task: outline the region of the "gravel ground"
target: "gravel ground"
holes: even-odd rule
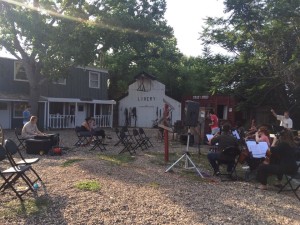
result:
[[[270,224],[300,224],[300,203],[292,193],[283,193],[277,194],[275,188],[265,191],[255,189],[255,184],[242,181],[228,182],[222,182],[217,179],[202,179],[192,171],[187,172],[183,167],[176,167],[173,172],[165,173],[166,168],[174,161],[164,165],[163,158],[164,145],[155,138],[156,130],[149,129],[145,130],[155,146],[147,151],[139,152],[131,163],[118,164],[104,160],[103,156],[117,155],[122,146],[113,146],[118,140],[112,129],[106,129],[107,133],[112,136],[112,140],[107,140],[107,151],[101,153],[99,150],[89,151],[89,147],[74,147],[77,138],[73,130],[54,131],[60,133],[62,145],[69,147],[62,156],[39,156],[42,160],[33,166],[39,173],[46,185],[47,197],[45,197],[44,191],[40,188],[38,192],[39,196],[37,200],[44,199],[46,203],[38,205],[39,209],[36,213],[30,213],[30,205],[26,204],[34,199],[33,195],[27,193],[25,203],[20,203],[12,193],[8,191],[0,194],[1,207],[0,212],[0,224],[57,224],[61,225],[68,224],[139,224],[143,225],[162,224]],[[101,189],[97,191],[83,191],[75,187],[75,183],[86,180],[97,180],[101,185]],[[197,149],[191,146],[190,150],[201,171],[205,171],[205,155],[206,149],[202,150],[202,155],[200,161],[196,155]],[[182,153],[186,147],[175,142],[170,143],[170,152]],[[72,159],[79,159],[81,160],[62,168],[63,163]],[[5,131],[5,138],[15,139],[13,131]],[[35,155],[28,155],[29,158]]]

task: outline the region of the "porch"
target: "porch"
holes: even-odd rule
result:
[[[58,129],[71,128],[75,128],[75,115],[62,115],[50,114],[49,116],[48,127],[52,129]],[[97,125],[100,127],[112,127],[112,115],[95,115],[94,117]]]

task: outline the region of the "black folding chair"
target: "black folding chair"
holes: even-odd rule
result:
[[[300,198],[298,194],[297,193],[298,188],[299,190],[300,184],[300,162],[298,162],[298,168],[297,173],[293,174],[284,174],[285,179],[286,177],[286,182],[281,188],[278,192],[279,193],[283,191],[292,191],[300,202]],[[287,186],[289,186],[289,189],[286,189]]]
[[[78,126],[75,127],[75,132],[78,139],[74,145],[77,146],[86,146],[90,141],[92,137],[92,133],[88,131],[82,131],[82,128]]]
[[[231,180],[237,180],[238,177],[236,171],[236,167],[238,163],[239,156],[241,152],[238,146],[231,146],[226,148],[222,151],[220,160],[218,160],[218,164],[220,165],[224,164],[228,166],[230,163],[232,166],[232,167],[231,171],[223,172],[220,173],[221,179],[222,181]],[[222,176],[229,178],[230,179],[222,179]]]
[[[125,126],[120,129],[124,132],[124,133],[128,139],[130,139],[133,143],[135,141],[133,136],[130,132],[128,128],[128,127]]]
[[[25,143],[26,139],[22,137],[22,133],[21,135],[22,129],[20,128],[15,128],[15,135],[18,141],[19,142],[17,146],[18,146],[19,149],[26,149]]]
[[[147,147],[154,147],[151,141],[150,142],[150,137],[147,136],[143,128],[139,128],[139,134],[141,137],[142,138],[146,141]]]
[[[102,134],[94,134],[93,139],[94,137],[93,145],[91,149],[89,150],[94,150],[98,148],[102,151],[105,151],[106,150],[105,146],[106,144],[104,142],[105,139],[102,136]]]
[[[131,155],[136,154],[135,147],[135,143],[133,142],[132,141],[124,132],[124,131],[121,130],[118,135],[119,135],[120,141],[121,144],[122,142],[123,148],[119,153],[120,154],[125,152],[129,152]]]
[[[142,138],[139,134],[138,130],[134,128],[132,131],[134,139],[135,139],[135,145],[134,147],[135,149],[140,148],[142,151],[147,149],[148,148],[146,140]]]
[[[27,177],[26,172],[30,170],[31,166],[29,165],[20,165],[18,166],[12,166],[7,169],[3,170],[0,171],[0,175],[1,177],[4,181],[0,188],[0,191],[3,192],[8,189],[11,189],[22,202],[23,200],[22,196],[31,190],[35,195],[35,191],[33,187],[34,182],[32,182],[28,176]],[[7,152],[4,147],[0,144],[0,162],[4,162],[2,161],[7,158]],[[24,189],[20,190],[16,187],[19,183],[19,181],[22,181],[22,184],[27,186]]]

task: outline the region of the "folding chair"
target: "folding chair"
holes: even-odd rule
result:
[[[19,149],[26,149],[25,143],[26,139],[24,137],[23,139],[21,133],[22,129],[20,128],[15,128],[15,135],[18,141],[19,142],[17,146],[18,146]]]
[[[140,148],[142,151],[147,149],[148,147],[147,148],[147,143],[145,139],[142,138],[139,134],[138,130],[134,128],[132,131],[133,132],[133,136],[135,140],[135,146],[133,148],[135,149]]]
[[[92,137],[92,134],[90,132],[86,131],[82,131],[82,128],[78,126],[75,127],[75,132],[78,139],[76,143],[73,145],[78,146],[85,146],[89,143],[89,139],[93,138]]]
[[[44,184],[41,178],[36,171],[36,170],[33,169],[31,165],[37,163],[39,160],[39,158],[24,158],[22,154],[20,152],[16,144],[16,143],[9,139],[6,139],[4,143],[4,147],[6,151],[7,157],[10,162],[11,166],[16,167],[24,165],[28,165],[30,166],[29,169],[31,171],[35,174],[35,178],[33,182],[34,183],[39,181],[41,185],[45,188]],[[16,161],[14,157],[15,154],[18,154],[21,159],[20,161]]]
[[[23,200],[22,196],[31,190],[34,194],[36,192],[35,191],[33,187],[34,181],[33,183],[25,173],[29,170],[31,166],[27,165],[20,165],[18,166],[12,166],[7,169],[0,171],[0,175],[1,177],[4,181],[0,188],[0,191],[3,192],[8,189],[11,189],[22,202]],[[7,157],[7,153],[5,149],[1,144],[0,147],[0,162],[2,162]],[[23,181],[22,184],[26,184],[26,188],[22,190],[18,190],[17,184],[18,186],[18,182],[19,180]]]
[[[139,135],[146,141],[147,147],[154,147],[150,140],[150,138],[145,134],[147,133],[145,133],[143,128],[139,128]]]
[[[1,124],[0,126],[0,145],[3,145],[4,141],[4,134]]]
[[[95,135],[95,133],[93,137],[95,138],[93,143],[93,147],[90,149],[91,151],[97,149],[95,148],[99,148],[101,151],[105,151],[106,150],[104,142],[104,138],[103,140],[102,135]]]
[[[296,162],[298,163],[298,169],[296,174],[284,174],[285,179],[286,177],[286,182],[281,188],[278,192],[279,193],[283,191],[292,191],[300,202],[300,197],[297,193],[298,188],[299,190],[300,184],[300,162]],[[290,189],[285,189],[289,184]]]
[[[123,128],[121,129],[127,137],[128,138],[132,141],[134,142],[134,139],[129,130],[128,127],[124,126],[125,127],[121,127]]]
[[[224,176],[230,179],[223,180],[225,179],[221,179],[221,181],[232,180],[236,180],[238,177],[236,171],[236,167],[238,163],[239,156],[241,152],[239,148],[235,146],[231,146],[224,149],[221,154],[222,154],[221,158],[218,162],[219,165],[225,164],[226,165],[232,164],[232,168],[231,171],[228,171],[224,173],[220,173],[221,178],[223,176]]]
[[[124,131],[121,130],[119,133],[120,140],[121,144],[122,142],[123,148],[119,153],[120,154],[125,152],[128,151],[131,155],[136,154],[135,148],[134,147],[135,143],[133,142],[132,141],[124,132]]]

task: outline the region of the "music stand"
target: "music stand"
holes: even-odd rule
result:
[[[185,160],[185,169],[195,169],[201,178],[205,178],[204,177],[200,171],[193,162],[190,157],[189,149],[190,133],[190,125],[188,128],[188,132],[187,141],[186,150],[184,154],[175,162],[168,168],[167,169],[165,172],[168,172],[170,170],[178,163],[183,159]],[[189,167],[189,162],[192,166],[193,167]]]

